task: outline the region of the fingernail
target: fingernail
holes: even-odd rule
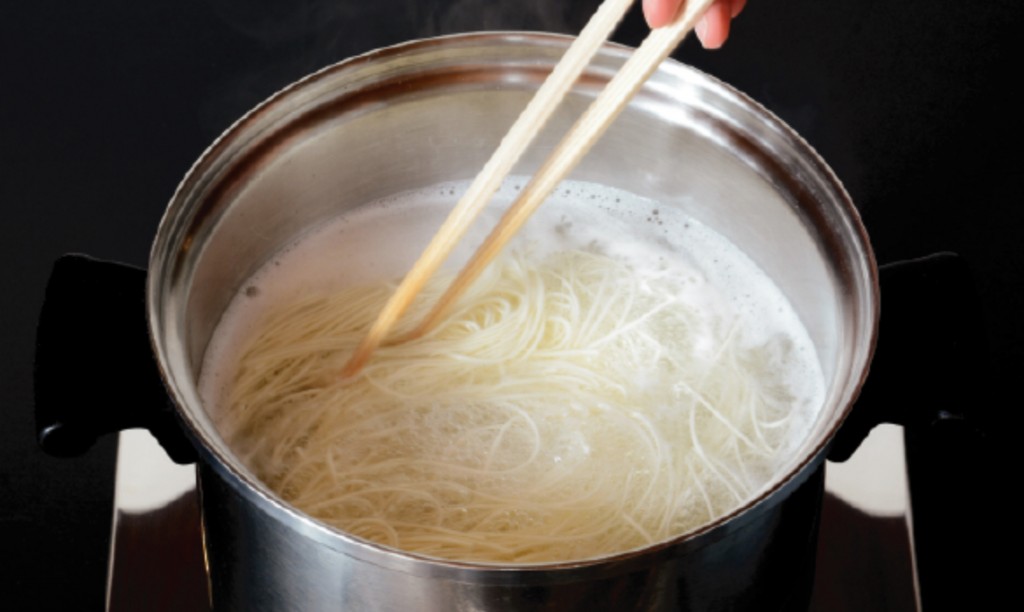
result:
[[[696,25],[694,30],[696,34],[702,45],[702,46],[706,46],[704,40],[707,28],[708,27],[706,17],[701,17],[701,18]]]

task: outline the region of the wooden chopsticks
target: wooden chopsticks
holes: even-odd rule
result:
[[[425,284],[460,240],[571,87],[629,8],[634,0],[605,0],[529,103],[394,293],[342,370],[342,378],[355,377]],[[650,75],[692,29],[713,0],[688,0],[672,23],[652,31],[575,124],[534,176],[427,316],[404,340],[423,335],[442,317],[446,310],[473,281],[557,185],[580,161]]]

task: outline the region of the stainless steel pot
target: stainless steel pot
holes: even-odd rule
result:
[[[198,451],[205,540],[215,608],[233,610],[560,610],[779,609],[800,601],[800,584],[810,568],[824,454],[862,385],[874,347],[879,307],[877,271],[867,236],[845,191],[826,165],[797,134],[752,100],[710,77],[670,60],[656,73],[574,173],[573,178],[606,184],[683,209],[741,246],[783,290],[810,331],[827,381],[827,401],[808,438],[775,480],[747,505],[695,532],[643,550],[583,562],[508,567],[434,560],[368,543],[318,523],[287,505],[253,476],[225,445],[200,401],[196,385],[205,350],[223,310],[251,273],[304,230],[342,212],[385,196],[446,181],[472,178],[570,42],[563,36],[509,33],[465,35],[413,42],[363,55],[326,69],[286,89],[237,122],[197,161],[174,195],[156,236],[149,268],[146,314],[157,361],[178,414]],[[529,174],[629,55],[629,49],[608,45],[587,70],[516,172]],[[808,562],[793,566],[789,560],[795,550]]]

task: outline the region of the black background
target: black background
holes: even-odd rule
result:
[[[50,264],[60,254],[75,251],[144,266],[160,215],[179,180],[206,146],[237,117],[284,85],[329,63],[381,46],[423,36],[484,29],[578,31],[597,3],[545,0],[363,0],[92,0],[44,0],[0,5],[0,330],[0,607],[13,610],[102,609],[115,445],[109,438],[77,460],[45,457],[34,445],[31,380],[35,325]],[[997,389],[1009,390],[1024,365],[1022,319],[1022,163],[1021,44],[1024,9],[1018,0],[971,2],[947,0],[751,0],[725,49],[711,53],[688,40],[675,55],[750,94],[802,134],[843,179],[864,218],[880,263],[950,249],[964,256],[975,271],[983,318],[969,322],[990,344],[991,378]],[[998,529],[1012,514],[1000,489],[983,488],[997,477],[971,478],[972,469],[1003,477],[1010,469],[991,452],[1021,402],[1009,393],[989,402],[981,389],[968,411],[978,422],[970,444],[946,446],[942,460],[961,468],[948,475],[923,477],[914,498],[926,609],[957,609],[966,601],[990,602],[999,582],[993,552],[1008,545]],[[638,45],[645,28],[635,10],[615,39]],[[81,397],[74,409],[98,410],[105,397]],[[117,393],[117,372],[111,371],[110,394]]]

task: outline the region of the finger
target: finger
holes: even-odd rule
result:
[[[643,0],[642,6],[644,14],[649,26],[653,28],[664,26],[671,22],[678,12],[684,0]]]
[[[732,8],[729,2],[721,0],[711,6],[696,25],[695,31],[703,46],[707,49],[717,49],[721,47],[728,37],[732,14]]]

